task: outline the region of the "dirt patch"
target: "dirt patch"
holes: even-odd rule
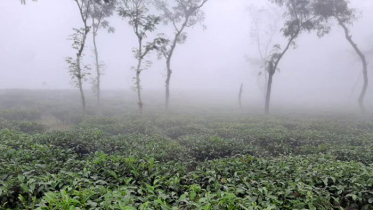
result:
[[[69,130],[71,127],[71,125],[67,125],[65,124],[57,118],[50,114],[46,114],[46,113],[41,116],[39,123],[44,124],[42,125],[46,126],[47,131],[65,130]]]

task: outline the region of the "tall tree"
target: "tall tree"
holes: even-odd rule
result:
[[[283,36],[288,40],[284,49],[279,45],[275,45],[273,49],[267,59],[266,66],[269,75],[268,79],[265,106],[265,113],[269,114],[270,103],[273,77],[280,63],[280,62],[291,47],[296,47],[296,40],[303,31],[310,31],[316,29],[316,28],[320,30],[320,33],[328,30],[328,28],[323,28],[320,24],[320,20],[312,14],[312,6],[310,0],[269,0],[279,6],[285,7],[285,11],[283,15],[285,19],[284,27],[281,29]]]
[[[161,45],[166,41],[166,39],[158,37],[154,39],[149,42],[145,42],[148,34],[149,33],[154,31],[162,18],[151,14],[148,14],[149,10],[150,1],[146,0],[122,0],[118,10],[119,15],[124,18],[128,20],[129,25],[132,26],[134,32],[136,36],[138,42],[138,46],[133,51],[135,57],[137,61],[137,66],[131,67],[136,71],[135,80],[135,84],[134,88],[137,92],[138,99],[138,103],[140,114],[142,114],[143,110],[143,102],[141,92],[141,83],[140,76],[142,71],[150,67],[152,61],[146,61],[144,66],[144,59],[150,52],[154,50],[158,50]]]
[[[326,27],[330,27],[331,21],[329,20],[334,19],[343,30],[346,39],[351,46],[359,57],[361,61],[363,69],[362,69],[364,81],[363,85],[358,101],[359,106],[362,113],[365,113],[364,100],[369,83],[368,74],[367,60],[366,59],[365,54],[358,46],[352,37],[351,31],[349,27],[357,20],[356,10],[350,7],[350,0],[313,0],[313,10],[314,14],[321,17]]]
[[[66,57],[66,61],[69,65],[69,71],[72,79],[75,85],[79,88],[83,110],[83,114],[87,113],[86,112],[86,102],[84,93],[83,88],[83,81],[87,80],[87,75],[89,75],[89,71],[90,69],[89,65],[82,65],[82,59],[84,55],[84,49],[86,45],[86,41],[90,28],[88,25],[87,21],[89,17],[91,5],[91,0],[74,0],[78,7],[81,19],[84,27],[79,29],[73,27],[74,33],[70,38],[73,42],[72,47],[77,51],[75,59],[71,57]]]
[[[100,28],[107,29],[109,33],[112,33],[116,30],[111,26],[107,20],[108,17],[112,16],[115,9],[115,1],[107,2],[100,0],[94,0],[91,5],[90,16],[92,21],[91,25],[94,50],[95,63],[96,75],[95,79],[93,81],[93,91],[95,92],[97,100],[97,104],[100,104],[101,92],[101,77],[103,73],[104,68],[104,64],[100,62],[99,58],[99,54],[97,44],[97,36]]]
[[[165,58],[166,62],[167,75],[165,83],[166,90],[165,93],[165,106],[167,110],[169,108],[170,92],[170,86],[171,76],[173,72],[171,67],[171,63],[175,49],[178,44],[184,44],[187,38],[187,33],[183,31],[187,28],[192,27],[198,23],[203,22],[204,18],[204,13],[201,9],[207,2],[209,0],[177,0],[172,3],[170,1],[160,0],[154,0],[157,9],[162,12],[163,21],[167,24],[168,23],[172,23],[174,33],[171,40],[165,43],[160,50],[160,54]]]
[[[273,45],[273,40],[275,35],[279,33],[280,22],[281,18],[281,14],[277,7],[270,5],[266,5],[261,7],[257,7],[252,4],[248,9],[248,11],[252,21],[251,25],[250,36],[251,39],[256,46],[258,54],[258,57],[247,57],[247,61],[251,64],[259,67],[258,76],[259,87],[263,94],[265,99],[266,94],[268,79],[268,72],[265,67],[267,59],[271,50],[271,46]]]

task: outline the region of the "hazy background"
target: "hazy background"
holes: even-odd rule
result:
[[[207,101],[225,101],[229,103],[236,103],[240,84],[244,83],[244,105],[262,104],[263,96],[258,87],[257,68],[246,61],[246,56],[257,57],[257,49],[250,37],[251,19],[247,9],[251,5],[263,5],[268,0],[210,0],[203,9],[206,15],[206,29],[198,25],[187,30],[189,36],[186,43],[177,47],[172,65],[173,75],[171,82],[171,103],[173,98],[192,100],[195,94]],[[71,47],[71,41],[67,40],[74,27],[81,27],[81,20],[74,0],[40,0],[36,3],[28,2],[26,6],[22,6],[19,0],[0,0],[0,9],[1,28],[0,37],[0,89],[73,89],[64,58],[68,56],[74,56],[74,51]],[[360,61],[345,38],[342,30],[337,25],[330,34],[321,39],[314,34],[302,34],[297,43],[299,47],[288,52],[280,64],[281,72],[275,75],[273,86],[273,105],[289,105],[319,107],[327,105],[332,106],[338,105],[352,107],[357,107],[357,100],[362,84],[362,69]],[[136,44],[136,39],[126,20],[116,16],[109,20],[117,31],[111,35],[102,30],[98,36],[98,45],[100,53],[100,59],[106,63],[107,68],[102,79],[102,89],[107,90],[125,90],[127,94],[136,95],[129,90],[133,83],[132,79],[135,73],[130,67],[136,63],[131,50]],[[367,57],[371,64],[373,60],[373,0],[351,0],[354,7],[361,11],[361,17],[352,28],[353,39],[363,51],[372,51]],[[164,60],[157,60],[154,53],[152,67],[142,73],[142,85],[145,98],[155,93],[163,93],[166,73]],[[368,65],[371,84],[366,96],[366,105],[368,110],[373,108],[373,88],[372,65]],[[89,37],[85,62],[93,64],[93,57],[91,37]],[[169,26],[159,25],[158,32],[170,32]],[[286,40],[279,35],[275,40],[284,45]],[[85,88],[87,92],[91,91],[90,84],[86,83]],[[356,88],[352,91],[359,78]]]

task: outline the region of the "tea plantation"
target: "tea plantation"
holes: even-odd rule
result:
[[[302,116],[274,115],[276,116],[246,115],[238,113],[213,114],[154,113],[141,116],[129,113],[117,115],[108,113],[113,109],[105,109],[101,115],[89,115],[84,118],[71,111],[49,109],[1,109],[0,117],[0,209],[61,209],[65,210],[82,209],[116,209],[121,210],[144,209],[205,209],[255,210],[286,209],[357,209],[373,209],[373,121],[353,116],[336,115],[325,117],[316,115]],[[51,128],[45,120],[46,113],[49,118],[57,119],[63,125],[59,128]]]

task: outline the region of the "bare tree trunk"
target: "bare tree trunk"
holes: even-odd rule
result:
[[[144,113],[143,112],[143,105],[141,93],[141,86],[140,81],[141,83],[140,77],[141,71],[137,70],[136,73],[136,86],[138,99],[138,103],[140,114]],[[139,62],[140,64],[140,61]]]
[[[85,115],[86,111],[86,105],[85,96],[83,91],[82,82],[80,78],[79,81],[79,86],[82,103],[83,109],[83,115]]]
[[[272,58],[268,63],[269,67],[268,68],[268,75],[269,77],[267,85],[267,91],[265,105],[265,114],[269,114],[270,100],[271,96],[271,92],[273,77],[276,71],[281,60],[286,53],[289,49],[293,42],[298,36],[300,32],[300,28],[288,41],[288,43],[285,49],[279,54],[275,57],[272,56]]]
[[[266,98],[267,89],[268,83],[268,71],[265,69],[266,63],[265,59],[264,61],[264,65],[263,63],[264,69],[264,79],[265,77],[264,82],[264,98]]]
[[[83,115],[85,115],[86,111],[86,104],[85,97],[83,89],[82,80],[83,79],[82,76],[81,63],[81,59],[83,51],[85,45],[85,41],[88,33],[88,31],[87,29],[83,38],[83,44],[82,44],[80,49],[78,53],[77,54],[77,65],[78,77],[77,75],[79,90],[80,88],[80,93],[82,102],[83,110]]]
[[[242,108],[242,98],[243,88],[243,84],[241,84],[239,92],[239,106],[241,110]]]
[[[84,5],[82,0],[82,4],[79,4],[78,0],[75,0],[76,3],[79,8],[80,13],[84,26],[84,32],[80,46],[77,53],[77,66],[78,76],[77,74],[78,84],[79,88],[82,102],[83,110],[83,116],[85,116],[86,112],[86,102],[83,89],[82,80],[83,78],[81,66],[81,58],[82,58],[88,33],[89,33],[90,29],[87,25],[88,14],[89,14],[90,1],[86,2],[87,4],[88,5]],[[84,14],[83,10],[83,6],[86,6],[86,10]]]
[[[82,103],[83,111],[83,115],[85,115],[86,111],[86,104],[84,92],[83,90],[82,79],[81,65],[80,64],[81,57],[78,53],[77,58],[77,65],[78,75],[77,77],[78,81],[78,85],[80,92],[81,99]]]
[[[141,71],[142,61],[144,56],[142,53],[142,37],[138,35],[137,31],[136,34],[138,38],[138,62],[136,70],[136,78],[135,76],[136,82],[136,87],[138,99],[138,103],[140,115],[142,115],[143,111],[143,103],[141,93],[141,83],[140,76],[142,69]]]
[[[181,33],[181,31],[179,31],[179,32],[175,34],[174,40],[170,50],[166,56],[167,75],[166,82],[166,90],[165,103],[165,107],[167,111],[169,109],[170,93],[170,82],[172,74],[171,64],[171,60],[175,49],[177,44],[177,41]],[[186,24],[184,22],[182,29],[182,30],[185,28]]]
[[[265,104],[265,114],[269,114],[270,103],[271,95],[272,84],[273,78],[274,73],[269,72],[269,77],[267,85],[267,90]]]
[[[169,108],[170,94],[170,82],[172,74],[171,64],[171,60],[179,38],[185,28],[186,27],[189,20],[190,16],[187,16],[184,21],[179,31],[175,25],[174,25],[177,32],[174,37],[173,43],[172,43],[170,51],[165,55],[166,59],[167,72],[166,85],[165,106],[166,110],[170,109]],[[207,1],[204,1],[198,8],[202,7]]]
[[[94,34],[94,46],[95,54],[96,70],[96,79],[97,85],[96,89],[97,93],[96,94],[97,100],[97,104],[100,104],[101,98],[101,75],[99,61],[98,52],[96,44],[96,37]]]
[[[360,58],[363,66],[363,70],[364,82],[358,101],[361,112],[363,114],[365,113],[364,100],[368,86],[369,82],[368,78],[367,63],[365,55],[362,52],[358,47],[356,43],[352,40],[352,36],[349,33],[349,31],[345,24],[339,19],[338,18],[336,19],[340,22],[339,23],[344,30],[346,38]]]
[[[139,51],[138,64],[136,70],[136,88],[137,92],[138,100],[139,111],[142,116],[143,110],[143,105],[141,93],[141,83],[140,76],[141,72],[142,58],[142,41],[139,37],[138,43],[139,41]]]
[[[93,33],[92,31],[93,37],[93,41],[95,57],[96,75],[96,83],[97,81],[96,88],[95,86],[97,93],[96,91],[97,102],[98,106],[100,104],[101,88],[101,75],[99,62],[99,58],[97,46],[96,41],[97,34],[96,33],[96,29],[93,29]],[[92,18],[93,25],[94,27],[94,18]]]
[[[363,60],[363,68],[364,82],[359,98],[359,105],[362,113],[364,114],[366,110],[365,109],[364,104],[364,100],[367,90],[369,82],[368,78],[367,65],[366,61],[365,60],[365,56]]]
[[[167,111],[169,108],[170,92],[170,82],[172,73],[171,66],[171,57],[172,55],[170,54],[167,59],[167,76],[165,84],[166,82],[166,90],[165,107]]]

